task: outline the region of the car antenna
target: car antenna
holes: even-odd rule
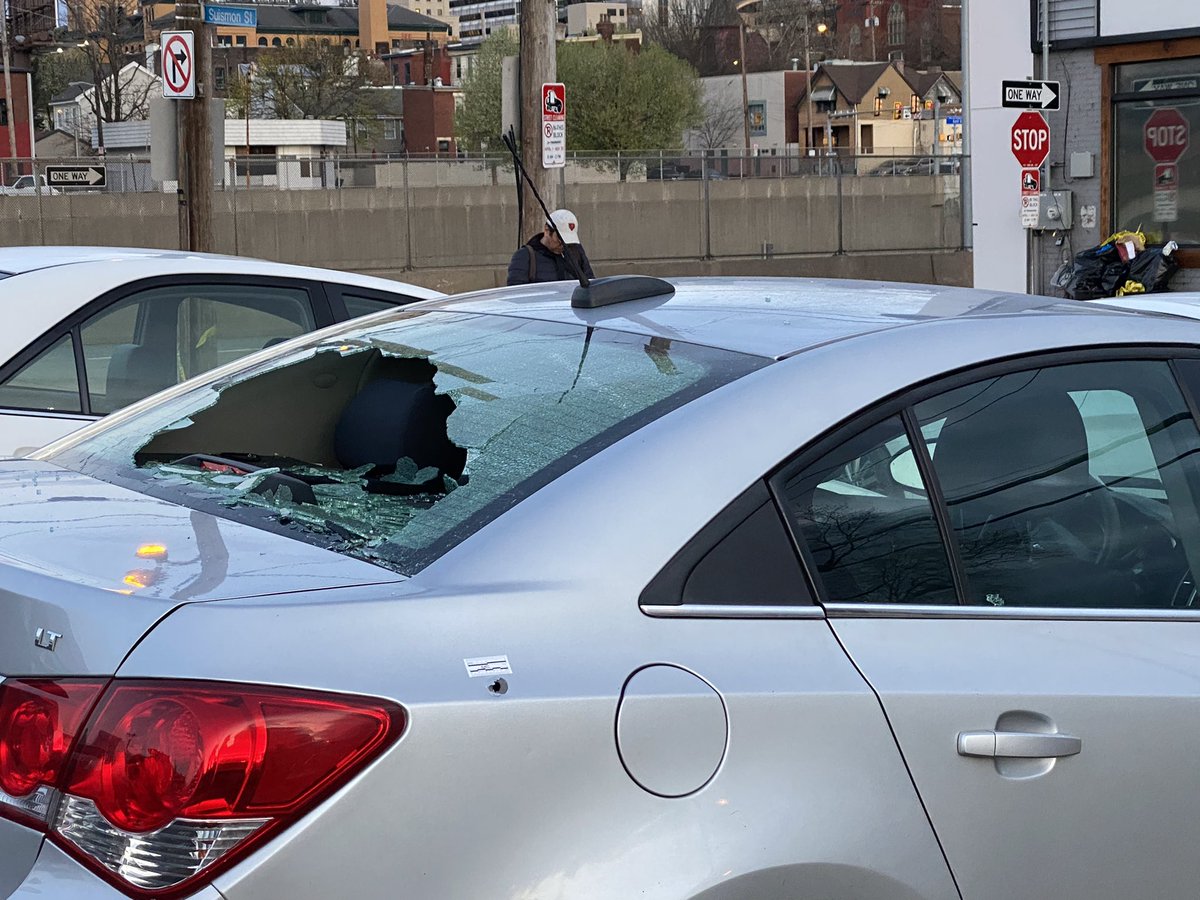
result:
[[[570,245],[565,241],[555,222],[522,163],[513,133],[511,129],[509,133],[502,135],[501,140],[510,152],[517,170],[524,179],[545,215],[546,221],[563,246],[563,256],[578,281],[581,288],[588,289],[589,281],[578,261],[569,250]],[[518,203],[520,203],[520,191],[518,191]]]

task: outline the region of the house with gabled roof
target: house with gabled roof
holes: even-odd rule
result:
[[[799,97],[795,111],[802,150],[814,155],[836,154],[854,156],[907,156],[931,154],[945,123],[945,117],[961,103],[961,91],[946,72],[939,70],[919,71],[907,70],[902,61],[870,62],[834,61],[817,66],[809,89]]]

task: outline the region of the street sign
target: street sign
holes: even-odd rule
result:
[[[1060,83],[1055,81],[1011,81],[1003,80],[1002,104],[1004,108],[1055,110],[1060,108],[1059,96],[1060,92]]]
[[[951,115],[945,117],[945,124],[953,126],[962,124],[963,119],[961,115]]]
[[[1023,112],[1018,117],[1012,128],[1011,135],[1011,149],[1015,157],[1023,168],[1038,168],[1045,162],[1050,150],[1050,130],[1045,118],[1040,112]]]
[[[1021,180],[1021,195],[1026,196],[1037,195],[1041,193],[1041,177],[1040,169],[1034,168],[1026,168],[1022,169]]]
[[[106,183],[106,167],[102,164],[94,165],[48,165],[45,169],[47,184],[51,187],[90,187],[97,188],[104,187]]]
[[[544,168],[564,168],[566,160],[566,115],[565,86],[561,83],[543,83],[542,88],[542,163]]]
[[[1021,223],[1023,228],[1028,229],[1036,229],[1040,221],[1040,195],[1023,195],[1021,198]]]
[[[1145,152],[1158,164],[1176,163],[1188,149],[1190,141],[1190,125],[1178,109],[1171,107],[1157,108],[1148,118],[1143,128]]]
[[[204,22],[208,24],[234,27],[257,28],[257,8],[209,4],[204,5]]]
[[[194,34],[190,31],[161,32],[163,83],[163,96],[169,99],[194,99],[196,92]]]

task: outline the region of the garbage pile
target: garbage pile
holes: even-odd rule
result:
[[[1169,282],[1180,266],[1175,254],[1179,246],[1174,240],[1161,245],[1148,245],[1144,233],[1124,231],[1111,236],[1099,246],[1087,249],[1075,255],[1073,263],[1063,265],[1053,282],[1063,290],[1069,299],[1090,300],[1146,293],[1167,292]]]

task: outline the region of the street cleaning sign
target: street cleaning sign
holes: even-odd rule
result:
[[[232,27],[257,28],[257,8],[226,5],[222,4],[204,4],[204,20],[206,24]]]
[[[196,85],[194,35],[191,31],[161,33],[163,96],[169,99],[194,99],[196,95]]]
[[[542,88],[542,163],[544,168],[564,168],[566,160],[566,115],[565,86],[561,83],[543,83]]]

